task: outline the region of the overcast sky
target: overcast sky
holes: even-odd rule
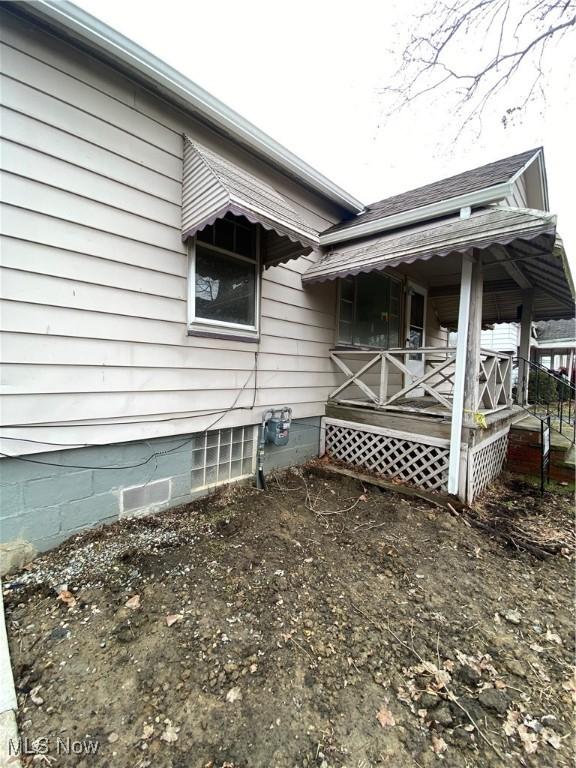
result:
[[[567,56],[551,54],[546,102],[532,106],[522,120],[505,129],[500,119],[510,93],[484,111],[481,127],[476,126],[455,141],[454,99],[448,94],[423,102],[393,118],[387,118],[382,86],[389,83],[406,32],[414,23],[413,12],[424,5],[423,0],[397,0],[375,1],[303,0],[275,3],[265,0],[182,2],[171,0],[152,2],[125,0],[78,0],[77,4],[166,61],[360,199],[365,204],[526,149],[544,145],[552,212],[558,213],[558,225],[574,269],[576,261],[576,214],[574,210],[575,142],[574,84]],[[470,39],[462,56],[473,56],[484,42]]]

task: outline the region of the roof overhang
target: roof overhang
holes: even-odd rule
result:
[[[263,253],[265,258],[264,265],[268,266],[307,254],[319,247],[318,232],[303,222],[290,202],[269,184],[239,166],[184,136],[183,169],[182,236],[185,240],[229,213],[244,217],[254,224],[259,224],[264,230]]]
[[[72,3],[62,0],[36,0],[25,3],[13,3],[17,13],[24,13],[37,19],[66,37],[80,43],[91,51],[148,85],[163,96],[246,148],[272,165],[345,210],[356,214],[365,208],[362,203],[192,81],[143,48]]]
[[[301,278],[305,284],[330,280],[356,274],[414,265],[405,269],[415,278],[417,269],[423,281],[431,286],[429,294],[441,324],[453,328],[457,320],[460,286],[458,277],[463,255],[472,253],[482,259],[485,269],[485,283],[483,319],[484,323],[516,321],[518,307],[523,301],[522,287],[503,269],[506,263],[520,266],[535,294],[535,319],[557,319],[571,317],[574,313],[574,287],[562,242],[556,233],[556,217],[545,212],[500,206],[473,212],[468,218],[452,217],[411,226],[327,251],[317,263],[311,265]],[[442,258],[444,267],[432,260]]]
[[[320,244],[324,246],[365,237],[378,233],[449,215],[468,207],[474,208],[500,202],[510,197],[513,189],[513,184],[508,182],[484,189],[475,191],[392,215],[373,220],[337,231],[320,234]]]
[[[506,245],[516,239],[532,240],[540,237],[542,250],[552,250],[555,241],[556,217],[547,213],[500,206],[476,211],[466,218],[458,216],[421,223],[327,251],[319,262],[311,266],[303,276],[303,282],[323,281],[358,273],[378,270],[453,253],[465,253],[474,249],[483,250],[497,244]]]
[[[533,347],[540,349],[576,349],[576,339],[564,338],[566,339],[560,339],[553,341],[545,341],[540,342],[536,340],[532,344]]]

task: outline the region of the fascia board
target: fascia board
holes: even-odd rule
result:
[[[495,203],[506,199],[511,193],[512,187],[510,183],[506,183],[469,193],[392,215],[347,228],[348,229],[320,235],[320,244],[323,246],[371,235],[399,227],[421,222],[444,215],[454,213],[464,207]]]

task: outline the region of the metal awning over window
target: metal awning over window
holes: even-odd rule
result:
[[[243,217],[263,228],[263,260],[265,265],[275,264],[309,253],[318,247],[318,233],[302,221],[289,201],[276,190],[271,185],[185,136],[184,147],[182,222],[183,239],[193,236],[200,230],[229,213]]]

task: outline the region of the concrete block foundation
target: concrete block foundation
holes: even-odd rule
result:
[[[31,458],[46,465],[10,458],[0,459],[0,574],[19,568],[36,553],[50,549],[81,530],[108,523],[127,516],[148,514],[183,504],[208,493],[220,482],[202,486],[194,485],[193,454],[198,435],[180,435],[176,437],[37,454]],[[293,421],[288,446],[265,446],[265,471],[302,463],[318,455],[320,438],[320,417]],[[255,471],[255,449],[253,458],[243,464],[244,477]],[[161,453],[158,457],[148,461],[152,453]],[[213,478],[218,472],[207,472]]]

